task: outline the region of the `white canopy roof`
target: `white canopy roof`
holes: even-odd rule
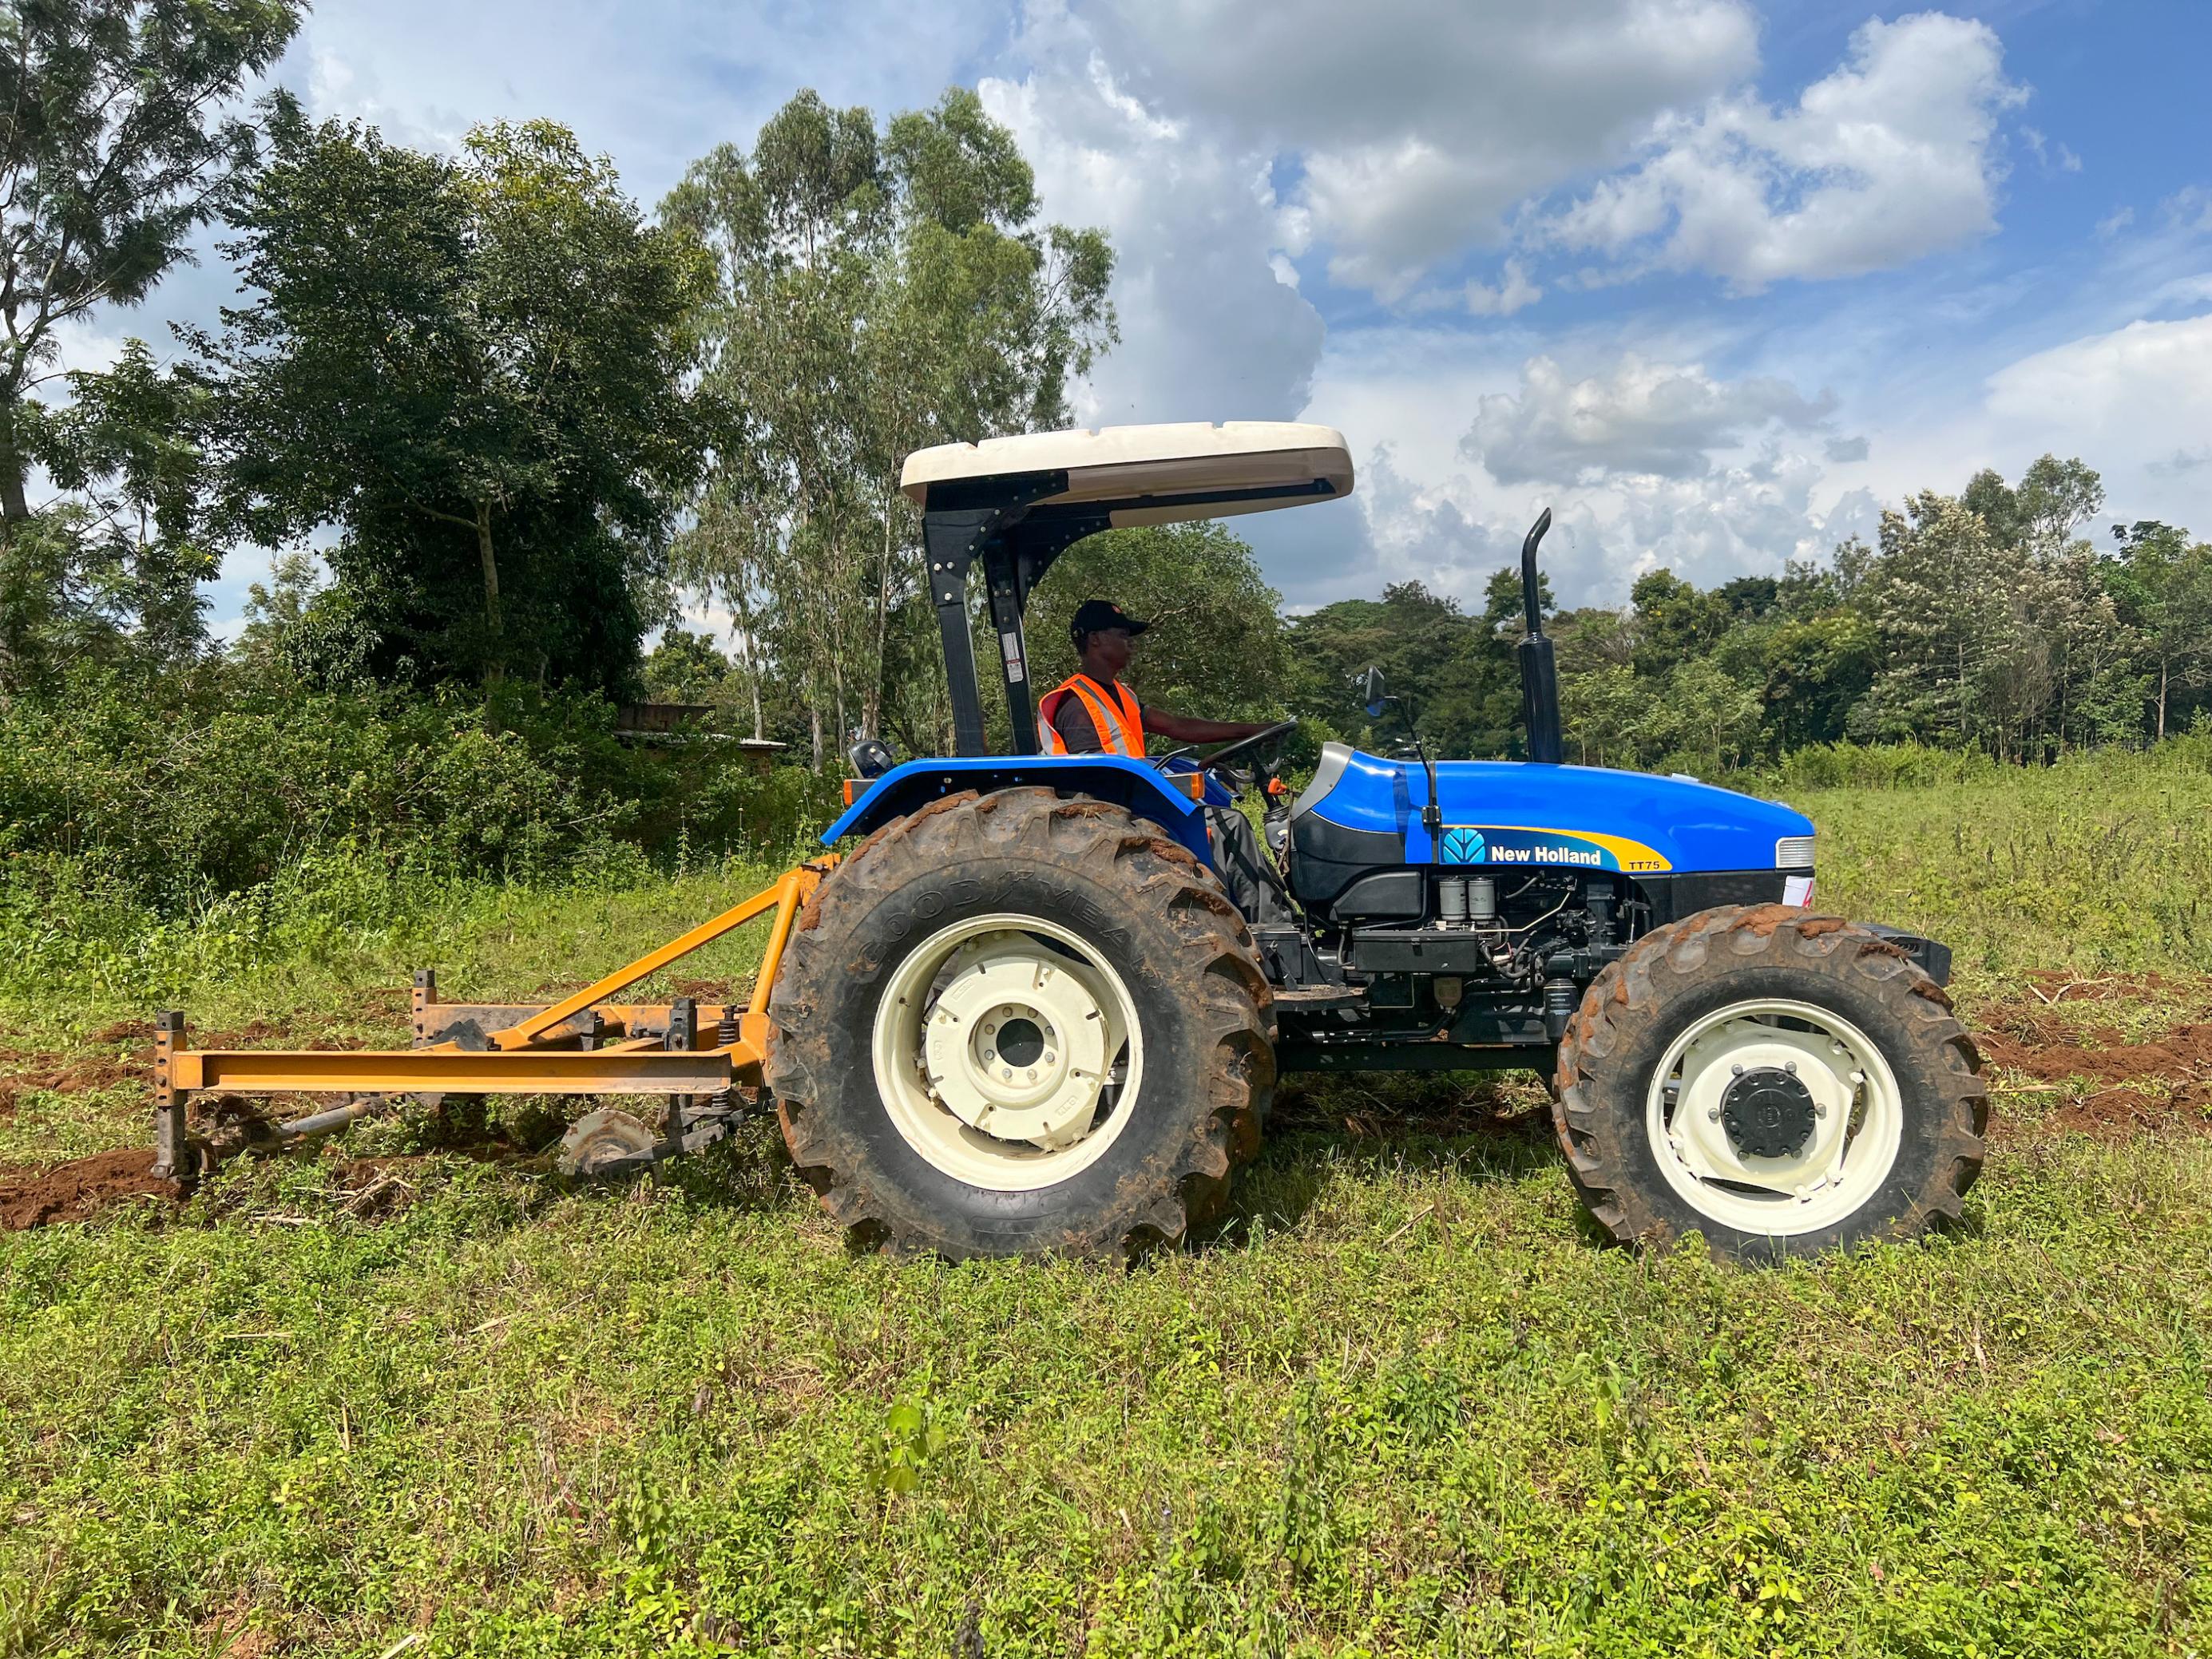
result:
[[[1052,504],[1151,498],[1146,505],[1113,511],[1109,519],[1115,526],[1149,525],[1268,510],[1333,497],[1297,496],[1226,501],[1178,499],[1230,490],[1328,483],[1336,497],[1350,494],[1355,483],[1352,465],[1341,433],[1324,426],[1289,422],[1231,422],[1142,425],[1023,434],[919,449],[906,459],[900,487],[913,501],[926,507],[932,483],[1065,470],[1070,477],[1067,490],[1043,499]]]

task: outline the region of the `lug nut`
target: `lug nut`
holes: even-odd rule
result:
[[[1035,1068],[1030,1068],[1026,1073],[1027,1080],[1034,1082],[1036,1079],[1038,1073]]]
[[[1744,1074],[1745,1068],[1741,1063],[1731,1065],[1731,1075],[1740,1077]]]
[[[983,1057],[987,1064],[994,1061],[996,1058],[995,1051],[986,1049]]]
[[[1054,1063],[1055,1056],[1051,1051],[1047,1051],[1042,1056],[1043,1062],[1048,1065]]]
[[[1789,1075],[1795,1076],[1797,1072],[1797,1064],[1793,1060],[1785,1062],[1784,1070]]]
[[[1012,1080],[1013,1073],[1011,1068],[1002,1069],[1002,1078],[1006,1080]]]

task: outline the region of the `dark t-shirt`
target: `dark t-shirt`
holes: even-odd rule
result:
[[[1093,720],[1079,696],[1070,695],[1061,700],[1054,712],[1052,723],[1070,753],[1103,753],[1105,746],[1100,740]],[[1147,718],[1149,713],[1139,703],[1140,720]]]

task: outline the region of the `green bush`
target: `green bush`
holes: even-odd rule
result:
[[[1783,789],[1803,791],[1827,788],[1914,789],[1991,778],[1998,770],[1997,764],[1978,750],[1938,748],[1911,742],[1867,746],[1847,742],[1830,742],[1808,746],[1789,753],[1770,768],[1758,769],[1755,775]]]
[[[795,767],[762,775],[726,740],[706,735],[645,747],[617,739],[614,708],[604,700],[501,686],[489,696],[313,690],[280,674],[216,663],[155,686],[86,675],[56,701],[0,703],[0,995],[21,997],[60,982],[136,1000],[278,962],[332,963],[370,950],[423,947],[480,898],[520,885],[623,889],[679,874],[801,857],[838,810],[835,782]]]
[[[503,687],[487,702],[465,695],[426,698],[386,691],[313,692],[288,680],[212,667],[157,691],[122,680],[87,676],[52,704],[18,701],[0,707],[0,853],[11,896],[51,904],[76,898],[126,899],[160,916],[181,915],[279,878],[320,854],[422,878],[534,879],[605,864],[613,844],[626,843],[663,862],[737,852],[783,854],[835,814],[833,787],[795,768],[763,776],[712,737],[635,749],[614,737],[614,708],[602,699]]]

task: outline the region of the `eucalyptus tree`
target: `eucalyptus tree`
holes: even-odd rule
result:
[[[2170,716],[2186,712],[2192,699],[2203,708],[2201,694],[2212,686],[2212,544],[2190,541],[2187,531],[2154,520],[2111,526],[2120,556],[2105,566],[2106,580],[2122,619],[2137,630],[2143,641],[2143,665],[2154,740],[2162,740],[2175,726]]]
[[[193,235],[236,199],[258,159],[258,118],[287,107],[280,93],[253,111],[238,106],[247,83],[275,62],[295,31],[303,6],[290,0],[13,0],[0,6],[0,696],[47,684],[70,662],[130,641],[161,659],[200,638],[195,579],[204,573],[200,556],[166,511],[154,534],[146,447],[122,453],[116,435],[149,399],[172,396],[142,352],[118,365],[114,377],[76,376],[76,392],[106,386],[108,407],[95,419],[64,420],[40,401],[40,388],[59,374],[62,331],[107,307],[135,305],[189,252]],[[39,509],[28,499],[32,471],[43,465],[59,483],[114,485],[89,499],[67,496]],[[137,489],[141,534],[125,535],[118,501]],[[173,483],[173,453],[161,465]],[[162,483],[165,507],[178,493]]]
[[[726,143],[696,162],[662,206],[663,222],[696,237],[714,256],[718,280],[700,322],[707,351],[703,387],[720,417],[713,459],[673,567],[678,578],[722,599],[732,611],[758,723],[763,678],[778,672],[800,690],[818,763],[825,728],[935,726],[912,705],[936,698],[890,665],[927,661],[896,635],[921,631],[921,568],[915,524],[896,491],[899,460],[915,447],[1065,423],[1068,385],[1113,338],[1110,252],[1102,233],[1039,223],[1033,175],[1008,131],[987,116],[974,93],[955,88],[931,109],[900,114],[882,129],[865,108],[832,109],[811,91],[799,93],[761,128],[750,151]]]
[[[216,574],[218,562],[201,532],[204,469],[201,439],[210,416],[208,393],[189,378],[161,368],[143,341],[131,339],[108,370],[71,373],[67,404],[26,407],[17,428],[24,447],[64,495],[16,526],[0,557],[0,569],[16,576],[0,592],[0,689],[52,687],[76,660],[102,660],[157,672],[194,657],[205,644],[200,582]]]
[[[0,8],[0,519],[8,532],[32,515],[26,492],[28,456],[18,436],[26,400],[57,362],[59,329],[105,305],[134,305],[188,252],[192,235],[234,202],[259,154],[258,124],[235,106],[245,84],[274,63],[293,36],[305,7],[295,0],[16,0]]]
[[[331,524],[334,595],[383,639],[382,672],[502,677],[507,669],[617,687],[633,676],[674,511],[695,480],[701,439],[686,382],[695,343],[689,325],[706,272],[705,258],[678,234],[642,223],[605,159],[586,157],[568,130],[547,121],[477,128],[454,157],[390,146],[371,127],[336,122],[286,126],[230,246],[251,299],[224,313],[222,332],[190,334],[219,398],[222,520],[252,540],[276,548]]]

